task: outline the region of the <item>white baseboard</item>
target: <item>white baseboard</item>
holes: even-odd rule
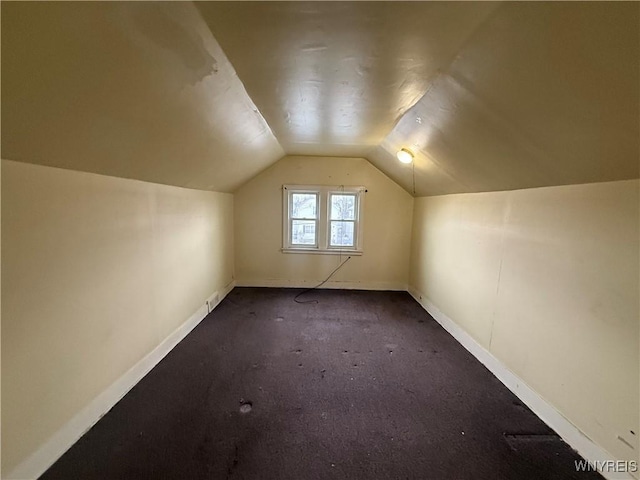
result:
[[[6,478],[17,480],[37,479],[105,414],[208,315],[208,308],[206,303],[198,310],[159,345],[70,420],[32,454],[14,469]],[[596,444],[531,388],[429,301],[426,296],[409,286],[408,291],[419,304],[449,333],[496,376],[499,380],[585,459],[593,463],[605,461],[616,462],[615,458]],[[322,287],[333,288],[376,290],[398,290],[407,291],[406,287],[391,283],[329,282]],[[238,281],[238,286],[299,288],[314,286],[301,282],[274,280],[255,282]],[[235,281],[210,297],[208,301],[217,297],[218,301],[209,308],[214,309],[236,285]],[[600,472],[604,477],[611,480],[634,480],[630,474],[622,473]]]
[[[319,287],[322,289],[346,289],[363,290],[386,291],[407,291],[407,284],[391,282],[361,282],[339,281],[330,281]],[[279,279],[267,279],[247,280],[237,280],[237,287],[259,287],[282,288],[310,288],[318,285],[320,281],[293,280]]]
[[[120,400],[182,340],[209,314],[208,307],[206,302],[179,327],[154,349],[79,412],[33,453],[15,468],[10,473],[6,478],[16,480],[36,479],[46,471],[57,460],[85,433]],[[213,294],[210,299],[217,296],[218,302],[210,308],[215,308],[236,285],[233,281],[220,291]]]
[[[597,466],[603,461],[616,462],[614,457],[595,443],[520,378],[509,369],[452,320],[443,313],[422,293],[410,286],[408,291],[412,296],[433,318],[467,350],[473,355],[542,420],[586,460]],[[614,473],[598,470],[604,477],[611,480],[634,480],[630,473],[622,472]]]

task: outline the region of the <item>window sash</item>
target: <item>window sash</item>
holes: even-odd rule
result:
[[[358,211],[358,194],[349,192],[330,192],[328,196],[328,205],[329,213],[328,220],[331,221],[343,220],[346,221],[357,221]],[[333,201],[334,197],[353,197],[353,218],[334,218],[334,203]]]
[[[357,220],[329,220],[329,227],[328,231],[329,235],[328,242],[328,248],[332,248],[343,249],[347,248],[351,249],[355,249],[357,244]],[[351,224],[352,242],[347,244],[343,243],[333,243],[333,230],[332,228],[334,224]]]
[[[304,247],[308,248],[311,247],[317,248],[319,235],[318,234],[318,219],[310,219],[302,218],[304,219],[291,218],[289,222],[289,244],[294,248]],[[303,227],[303,237],[306,237],[307,233],[305,227],[313,222],[314,228],[314,236],[313,243],[308,243],[301,241],[296,241],[295,236],[296,231],[293,224],[297,221],[298,222],[305,222],[301,224]]]
[[[289,194],[289,217],[295,219],[305,220],[318,219],[319,215],[319,192],[309,191],[290,191]],[[315,199],[315,216],[294,216],[294,203],[293,198],[296,196],[303,196],[301,195],[309,196],[313,196]]]
[[[288,236],[287,243],[290,248],[318,248],[319,244],[319,228],[320,206],[320,192],[309,190],[289,190],[287,194],[288,212]],[[294,204],[294,195],[313,195],[315,198],[315,217],[303,216],[293,216]],[[308,243],[301,241],[296,241],[295,235],[296,231],[293,224],[297,222],[305,222],[301,225],[307,225],[313,222],[314,226],[314,234],[313,243]],[[302,237],[306,237],[306,233],[303,233]]]

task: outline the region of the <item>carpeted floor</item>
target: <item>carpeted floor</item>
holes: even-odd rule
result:
[[[302,300],[317,299],[317,304],[297,304],[292,300],[299,290],[282,289],[236,288],[204,321],[40,478],[49,479],[320,479],[418,479],[493,480],[592,479],[601,478],[597,473],[576,473],[575,462],[581,459],[424,311],[407,293],[333,290],[319,290],[306,294]]]

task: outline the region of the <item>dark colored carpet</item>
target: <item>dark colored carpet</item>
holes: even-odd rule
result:
[[[323,290],[311,292],[302,299],[318,299],[318,304],[295,304],[293,298],[300,290],[237,288],[204,321],[40,478],[57,479],[384,479],[601,479],[597,473],[577,473],[574,462],[580,458],[427,314],[407,293]]]

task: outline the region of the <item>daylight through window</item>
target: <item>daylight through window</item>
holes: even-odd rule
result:
[[[291,241],[292,245],[317,245],[317,231],[318,193],[292,193],[290,202],[291,210],[290,218],[291,226]]]
[[[361,231],[363,194],[365,191],[364,187],[347,187],[305,186],[285,185],[283,189],[283,212],[285,216],[283,223],[283,252],[332,253],[348,252],[359,254],[362,250],[362,238]]]

